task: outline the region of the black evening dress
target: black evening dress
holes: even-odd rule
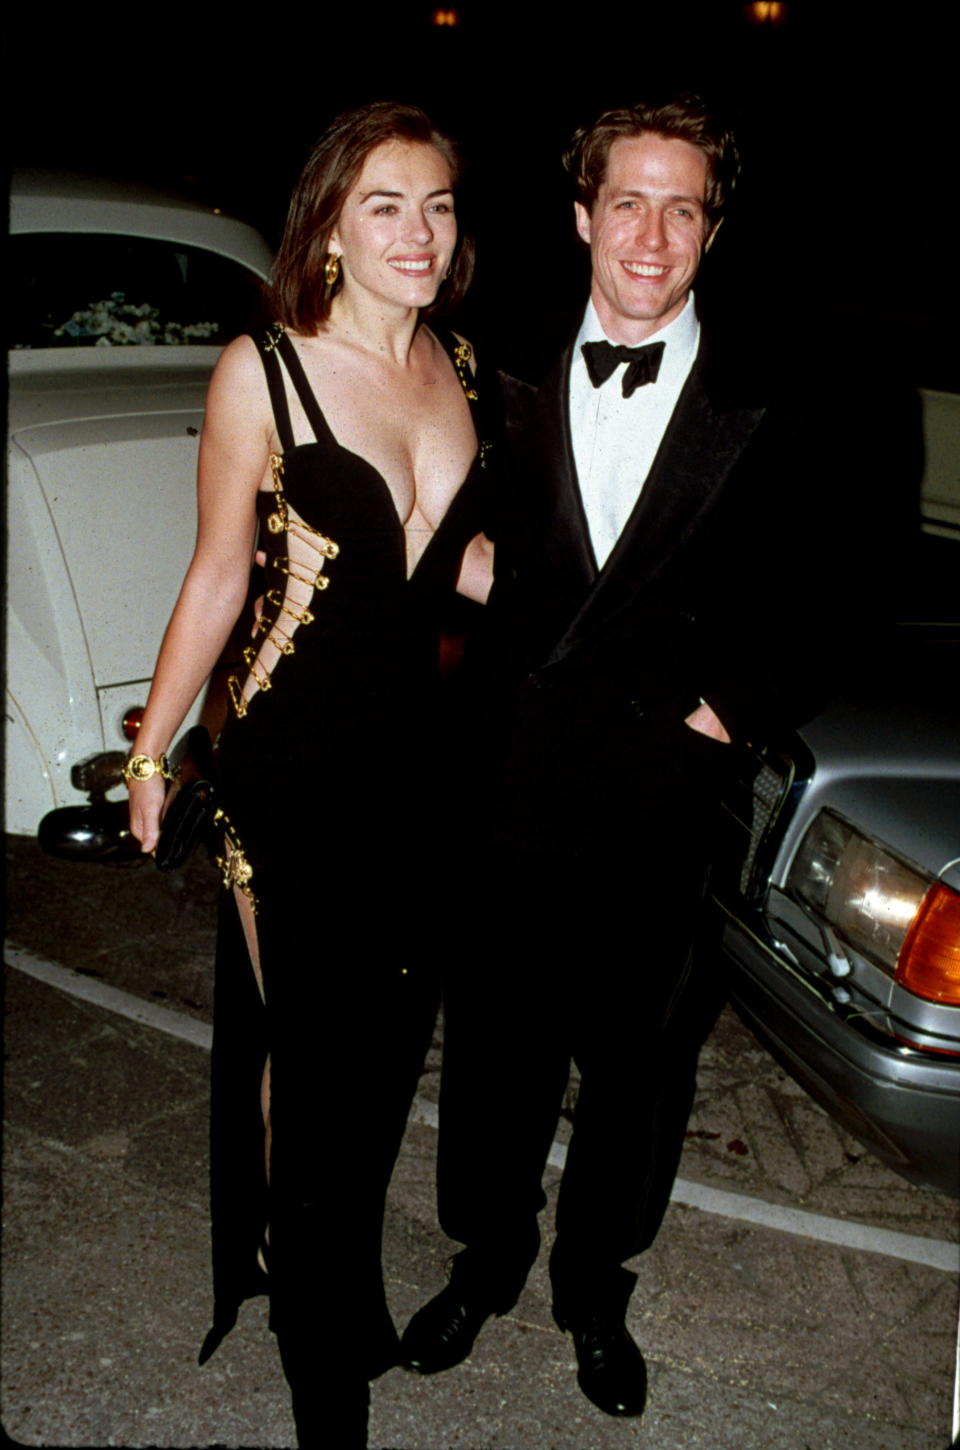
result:
[[[231,889],[223,894],[217,955],[212,1098],[211,1172],[215,1314],[200,1360],[204,1362],[232,1326],[244,1298],[269,1291],[272,1327],[314,1370],[375,1376],[395,1361],[396,1335],[384,1298],[380,1248],[386,1191],[433,1026],[438,998],[438,965],[449,944],[455,894],[450,833],[458,802],[456,746],[438,670],[439,637],[467,543],[483,527],[484,444],[409,579],[403,526],[384,478],[364,458],[340,445],[330,431],[287,334],[275,327],[259,342],[283,453],[272,459],[274,491],[259,493],[260,546],[267,553],[266,586],[244,662],[230,686],[234,707],[220,741],[226,883],[253,900],[264,997],[255,980]],[[438,332],[462,383],[481,435],[468,346]],[[301,400],[316,441],[294,445],[282,368]],[[267,1186],[260,1096],[263,1065],[270,1055],[272,1155]]]

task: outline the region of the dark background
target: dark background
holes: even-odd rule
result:
[[[276,244],[290,189],[312,140],[336,111],[372,99],[413,99],[461,141],[471,165],[464,205],[479,235],[479,274],[461,324],[501,353],[534,329],[564,329],[569,309],[582,299],[587,275],[559,157],[573,128],[599,111],[668,85],[701,89],[732,114],[745,166],[734,207],[705,268],[700,293],[733,314],[824,338],[826,368],[863,356],[913,383],[958,387],[952,335],[960,306],[955,267],[956,191],[954,47],[946,32],[947,6],[788,3],[781,23],[753,23],[739,3],[605,5],[579,0],[573,6],[460,4],[456,27],[432,25],[433,7],[402,0],[387,8],[345,2],[336,9],[261,6],[250,14],[211,4],[90,9],[57,17],[35,4],[7,23],[7,94],[11,163],[102,172],[176,187],[255,223]]]

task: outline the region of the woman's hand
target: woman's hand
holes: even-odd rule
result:
[[[475,536],[466,547],[456,588],[458,593],[480,604],[485,604],[493,581],[493,562],[494,546],[486,536],[482,533]]]
[[[151,854],[157,845],[167,783],[165,779],[158,774],[145,781],[130,780],[129,784],[130,806],[130,831],[140,843],[142,852]]]

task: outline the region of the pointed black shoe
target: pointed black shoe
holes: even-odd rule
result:
[[[462,1289],[449,1285],[414,1315],[401,1338],[399,1361],[404,1368],[423,1374],[431,1374],[446,1370],[462,1362],[470,1354],[477,1336],[485,1322],[495,1311]]]
[[[612,1416],[634,1417],[642,1414],[646,1403],[647,1381],[646,1366],[641,1352],[622,1321],[597,1315],[560,1327],[569,1329],[572,1335],[578,1363],[578,1383],[585,1396],[602,1411]]]

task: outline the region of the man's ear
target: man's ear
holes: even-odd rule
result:
[[[704,247],[704,253],[708,252],[714,241],[724,219],[721,216],[712,226],[705,240]]]
[[[574,203],[576,229],[579,236],[584,243],[589,246],[591,241],[591,221],[590,214],[584,205],[578,201]]]

